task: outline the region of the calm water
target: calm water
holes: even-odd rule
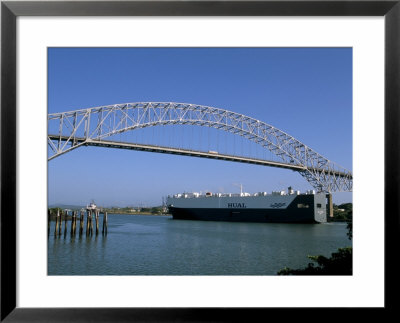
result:
[[[346,223],[314,224],[261,224],[173,220],[168,216],[112,215],[108,216],[108,234],[105,238],[101,234],[87,238],[85,233],[79,238],[79,219],[77,223],[77,235],[72,239],[69,234],[70,222],[66,236],[54,237],[54,221],[52,225],[48,242],[48,275],[275,275],[283,267],[304,268],[310,261],[306,255],[321,255],[329,256],[340,247],[351,246],[351,242],[347,237]],[[99,228],[103,224],[101,215]]]

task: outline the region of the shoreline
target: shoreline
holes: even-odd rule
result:
[[[138,213],[130,213],[112,212],[107,212],[108,215],[112,214],[115,215],[138,215],[149,216],[147,215],[156,216],[173,216],[170,214],[153,214],[149,212],[145,212],[141,213],[137,212]],[[64,222],[65,218],[68,222],[69,221],[73,218],[72,217],[71,215],[65,215],[63,214],[59,216]],[[56,221],[57,215],[55,214],[51,214],[49,218],[50,221]]]

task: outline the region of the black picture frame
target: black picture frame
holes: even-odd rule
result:
[[[383,16],[385,21],[385,188],[385,307],[366,311],[369,318],[373,319],[375,314],[381,320],[383,315],[396,310],[399,281],[395,260],[398,254],[400,221],[399,216],[400,197],[399,190],[399,155],[400,61],[400,0],[358,1],[317,0],[311,1],[278,1],[270,0],[248,1],[192,1],[26,1],[2,1],[1,6],[1,287],[1,322],[84,322],[88,321],[107,322],[140,322],[144,321],[161,322],[171,321],[176,322],[202,321],[223,322],[244,321],[255,321],[259,315],[264,316],[266,310],[273,311],[283,319],[287,318],[288,308],[261,309],[245,308],[17,308],[16,255],[17,238],[16,233],[16,202],[17,196],[16,167],[17,162],[16,149],[16,35],[16,19],[20,16]],[[307,315],[310,320],[322,319],[297,308],[291,308],[289,312],[296,311],[296,315]],[[341,318],[342,313],[336,314],[335,308],[325,308],[326,315]]]

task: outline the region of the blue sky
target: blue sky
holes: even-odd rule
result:
[[[352,171],[352,48],[48,48],[48,113],[54,113],[120,103],[145,101],[182,102],[210,106],[233,111],[261,120],[295,137],[325,157]],[[238,183],[242,184],[245,191],[251,192],[279,190],[291,186],[302,191],[313,188],[298,173],[283,169],[206,159],[145,152],[92,147],[82,147],[56,158],[48,163],[49,204],[58,203],[84,205],[93,199],[101,206],[160,205],[163,196],[185,191],[203,191],[239,192]],[[351,193],[335,193],[334,203],[351,202]]]

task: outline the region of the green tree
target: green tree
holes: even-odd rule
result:
[[[317,262],[318,266],[315,266],[314,263],[309,263],[307,267],[303,269],[291,269],[286,267],[278,272],[278,275],[352,275],[352,247],[346,247],[344,248],[339,248],[337,252],[333,253],[330,258],[321,255],[317,256],[309,256],[307,257],[316,262]]]

